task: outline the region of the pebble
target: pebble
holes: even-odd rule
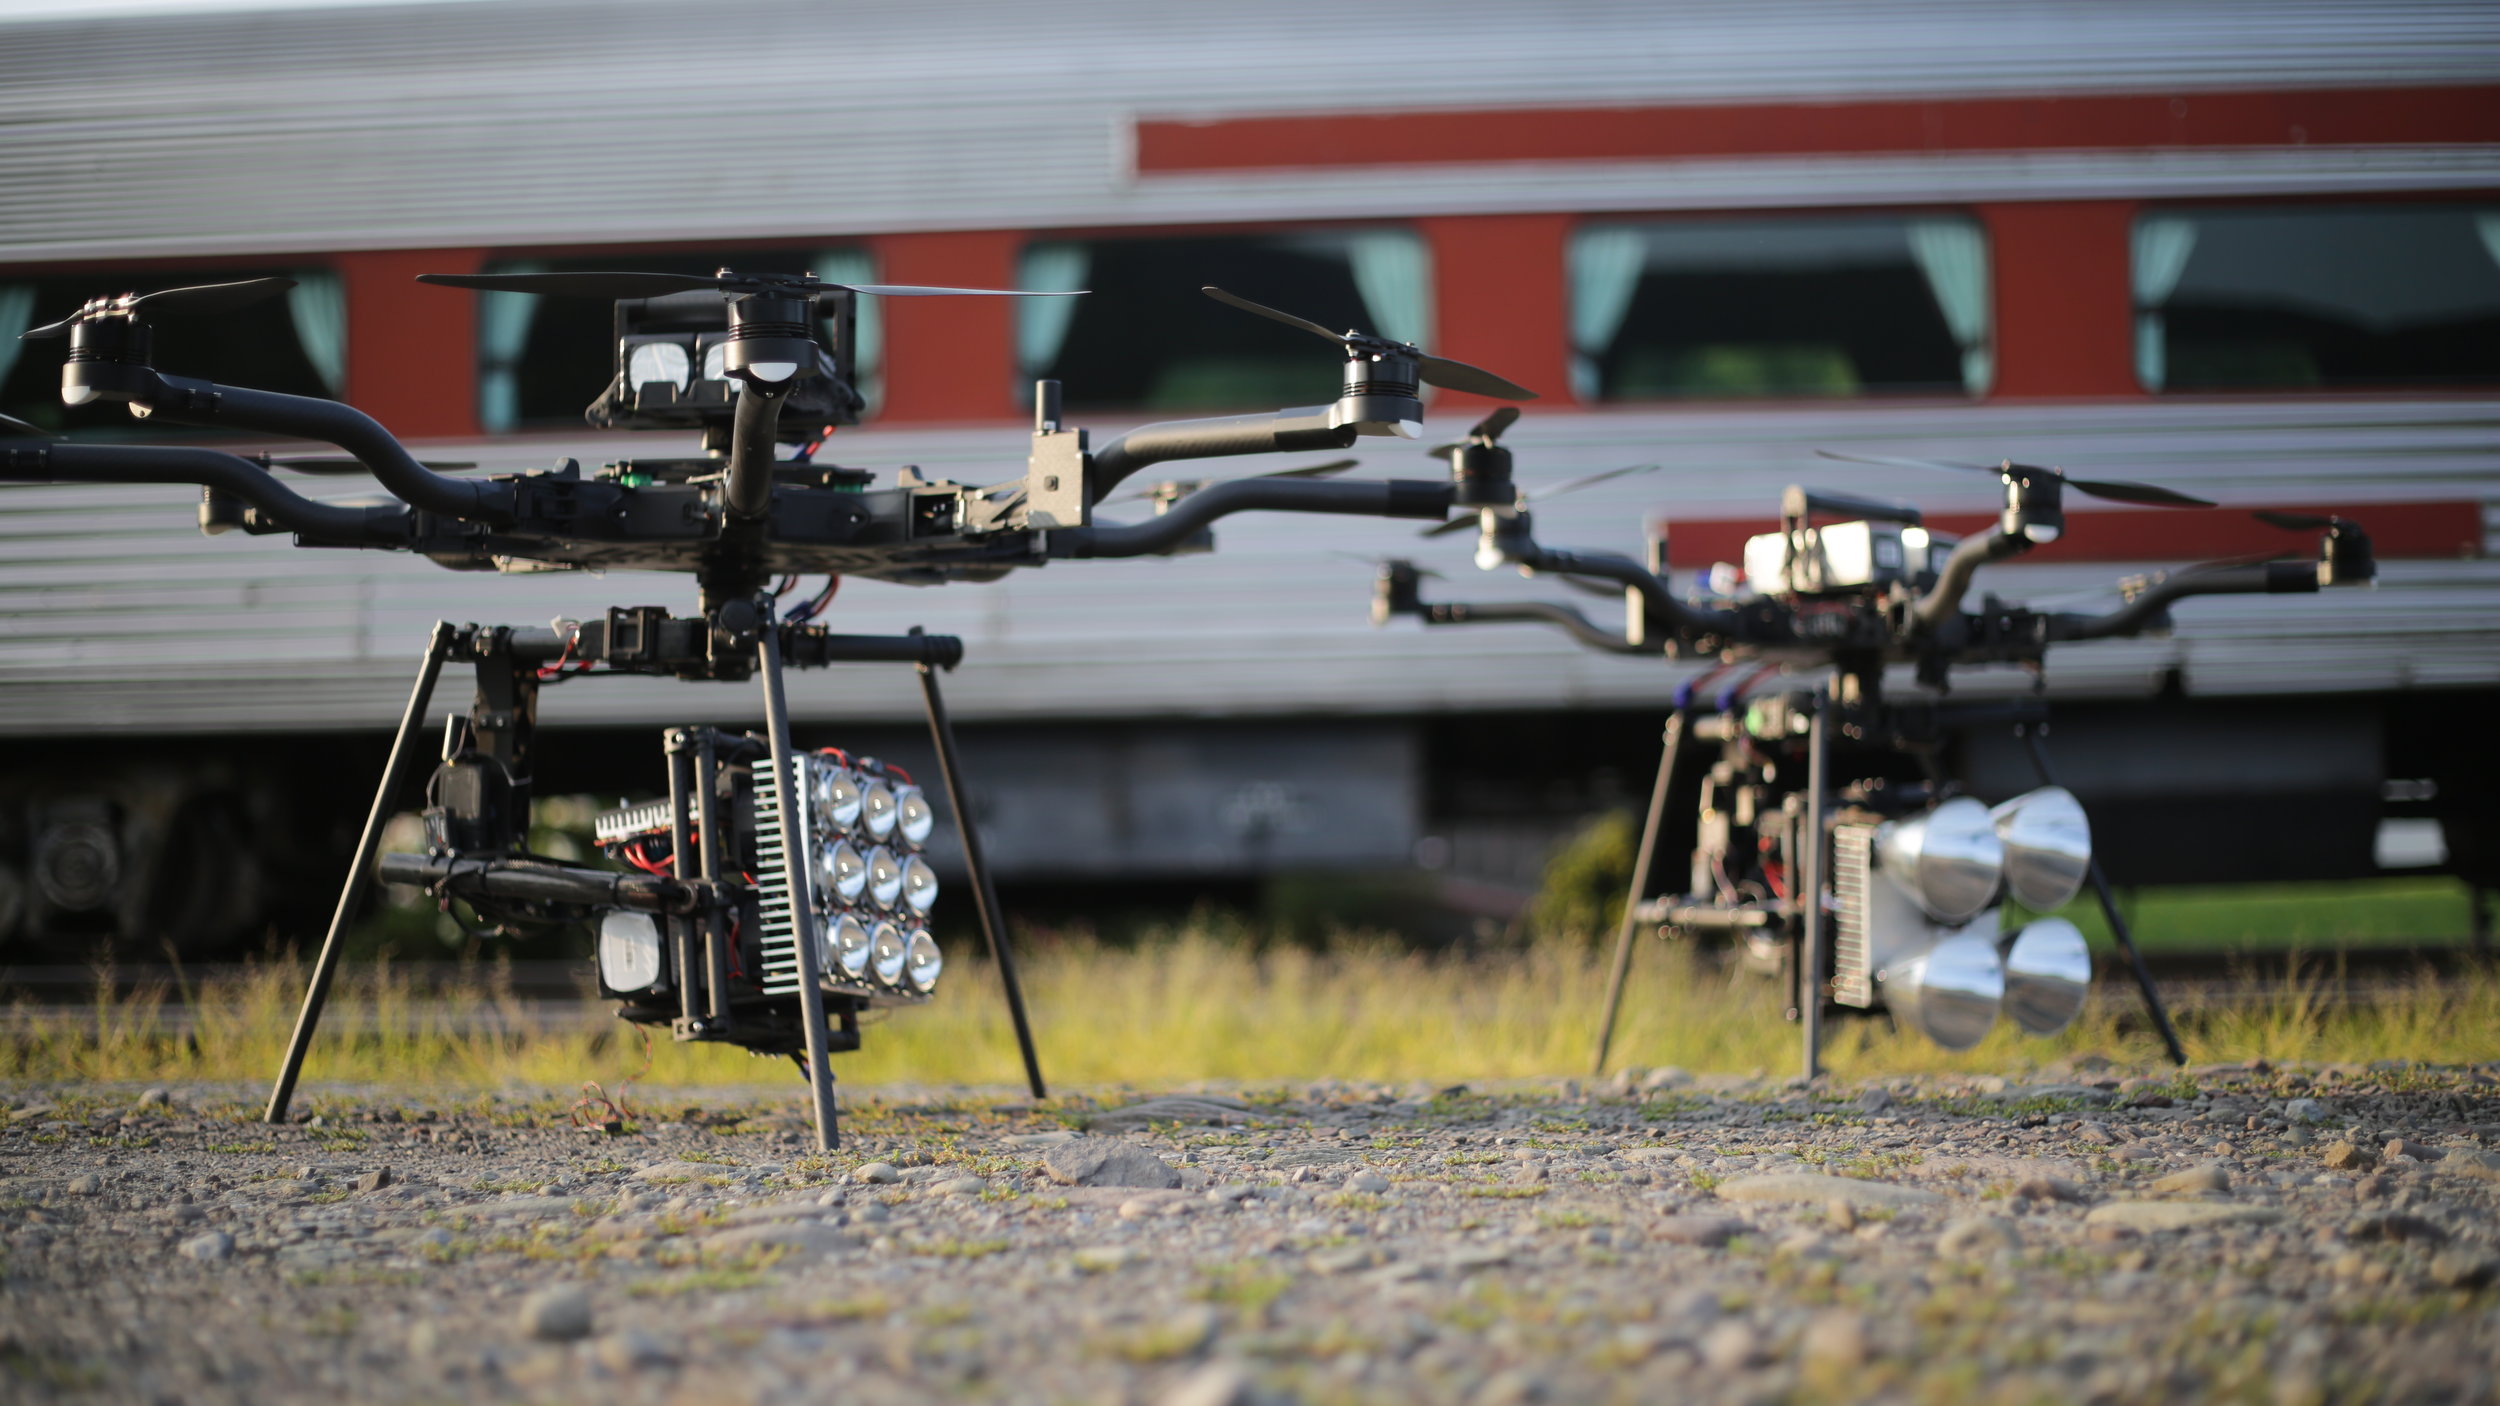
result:
[[[2086,1227],[2108,1227],[2123,1230],[2143,1232],[2201,1229],[2238,1223],[2266,1224],[2281,1220],[2281,1213],[2271,1208],[2228,1203],[2123,1200],[2106,1203],[2086,1213]]]
[[[2231,1187],[2227,1171],[2221,1165],[2209,1163],[2193,1167],[2158,1178],[2150,1183],[2149,1189],[2155,1193],[2177,1195],[2226,1193]]]
[[[1251,1397],[1252,1384],[1249,1374],[1240,1363],[1226,1361],[1204,1363],[1185,1375],[1158,1399],[1157,1406],[1246,1406]]]
[[[2490,1287],[2500,1276],[2500,1261],[2488,1255],[2462,1250],[2450,1250],[2434,1256],[2429,1266],[2430,1277],[2438,1284],[2454,1289],[2479,1290]]]
[[[1881,1087],[1868,1089],[1858,1098],[1856,1106],[1864,1114],[1873,1115],[1883,1113],[1892,1107],[1895,1102],[1893,1095]]]
[[[1717,1322],[1702,1335],[1698,1345],[1703,1362],[1719,1372],[1733,1372],[1750,1366],[1761,1359],[1762,1349],[1759,1337],[1751,1327],[1738,1320],[1728,1319]]]
[[[549,1341],[569,1341],[589,1336],[593,1325],[592,1304],[587,1292],[577,1285],[561,1284],[534,1291],[522,1301],[519,1318],[522,1326],[531,1337]]]
[[[394,1184],[395,1179],[391,1170],[386,1167],[370,1171],[359,1177],[355,1183],[355,1190],[362,1194],[380,1190]]]
[[[896,1184],[904,1180],[901,1169],[887,1162],[870,1162],[855,1168],[850,1175],[851,1180],[858,1183],[876,1185]]]
[[[2338,1170],[2369,1170],[2376,1165],[2377,1159],[2374,1154],[2348,1141],[2333,1143],[2323,1152],[2322,1159],[2327,1167]]]
[[[102,1189],[102,1179],[94,1174],[83,1174],[70,1178],[64,1185],[64,1190],[67,1194],[81,1196],[90,1196],[98,1194]]]
[[[1345,1190],[1352,1193],[1377,1194],[1388,1192],[1392,1186],[1390,1179],[1375,1172],[1358,1172],[1345,1182]]]
[[[2025,1200],[2079,1203],[2087,1201],[2088,1197],[2081,1187],[2072,1182],[2057,1177],[2032,1177],[2022,1181],[2013,1188],[2013,1196]]]
[[[2321,1101],[2311,1098],[2295,1098],[2286,1102],[2283,1108],[2284,1117],[2295,1124],[2312,1124],[2325,1122],[2329,1116],[2327,1108]]]
[[[941,1181],[932,1186],[932,1190],[940,1195],[977,1197],[988,1190],[988,1182],[979,1176],[963,1175]]]
[[[1858,1208],[1876,1207],[1891,1208],[1940,1204],[1947,1198],[1935,1192],[1899,1184],[1813,1173],[1772,1173],[1730,1179],[1717,1185],[1716,1194],[1723,1199],[1742,1202],[1802,1202],[1822,1204],[1842,1200]]]
[[[2489,1181],[2500,1181],[2500,1155],[2474,1149],[2454,1149],[2440,1161],[2441,1170]]]
[[[663,1340],[647,1332],[629,1329],[601,1336],[592,1346],[592,1358],[611,1372],[621,1376],[675,1365],[676,1357]]]
[[[1959,1219],[1948,1224],[1937,1241],[1937,1253],[1948,1259],[1979,1259],[2020,1250],[2020,1237],[2013,1223],[2002,1217],[1984,1216]]]
[[[1178,1188],[1181,1180],[1176,1170],[1149,1151],[1117,1138],[1082,1137],[1051,1147],[1043,1158],[1043,1170],[1055,1181],[1069,1186],[1162,1189]]]
[[[2398,1212],[2366,1215],[2347,1224],[2344,1233],[2347,1238],[2358,1241],[2378,1240],[2440,1244],[2449,1238],[2447,1231],[2436,1223],[2418,1216]]]
[[[236,1242],[230,1234],[221,1230],[211,1230],[183,1241],[179,1247],[182,1254],[196,1261],[207,1263],[222,1261],[233,1255]]]
[[[169,1090],[162,1087],[151,1087],[141,1093],[137,1101],[137,1106],[142,1108],[157,1107],[170,1107],[172,1102]]]
[[[1870,1358],[1869,1327],[1863,1314],[1845,1310],[1826,1310],[1810,1320],[1799,1342],[1800,1359],[1809,1367],[1827,1370],[1853,1369],[1863,1365]]]
[[[1087,1273],[1106,1273],[1124,1268],[1141,1258],[1140,1253],[1132,1247],[1121,1245],[1079,1247],[1071,1256],[1071,1262],[1079,1271]]]
[[[2389,1160],[2404,1157],[2426,1162],[2441,1160],[2445,1154],[2442,1148],[2399,1137],[2390,1140],[2383,1149],[2382,1156]]]

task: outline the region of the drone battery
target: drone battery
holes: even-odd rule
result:
[[[1771,595],[1803,595],[1878,590],[1900,581],[1916,587],[1929,581],[1954,542],[1919,527],[1889,522],[1858,520],[1797,529],[1798,549],[1792,553],[1790,533],[1767,533],[1748,538],[1744,553],[1745,577],[1755,591]]]

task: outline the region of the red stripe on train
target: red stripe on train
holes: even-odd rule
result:
[[[1139,119],[1135,128],[1137,169],[1142,173],[1571,160],[1627,160],[1790,155],[2484,143],[2500,142],[2500,86],[2470,86],[1719,104],[1309,114],[1191,120]]]
[[[2231,557],[2284,549],[2303,554],[2311,551],[2317,534],[2291,532],[2255,521],[2247,507],[2207,509],[2127,509],[2068,512],[2064,536],[2017,559],[2024,563],[2165,562]],[[2341,515],[2363,526],[2381,559],[2451,559],[2480,556],[2484,535],[2482,504],[2463,500],[2400,503],[2267,505],[2275,511]],[[1660,520],[1669,528],[1670,566],[1698,570],[1718,561],[1740,562],[1747,537],[1777,530],[1777,519],[1693,519],[1669,516]],[[1927,524],[1937,531],[1962,537],[1991,528],[1996,519],[1978,514],[1930,515]]]

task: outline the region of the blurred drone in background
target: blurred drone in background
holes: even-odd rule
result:
[[[2079,1013],[2092,968],[2081,932],[2061,917],[2039,917],[2001,933],[2003,903],[2046,914],[2092,885],[2174,1061],[2185,1055],[2097,864],[2083,807],[2057,784],[2042,744],[2048,712],[2039,698],[1963,703],[1948,698],[1955,669],[1995,663],[2038,669],[2052,645],[2167,631],[2174,602],[2201,594],[2300,594],[2371,583],[2377,571],[2368,534],[2344,518],[2259,512],[2274,527],[2318,534],[2314,558],[2224,561],[2120,582],[2123,605],[2102,615],[2046,611],[1970,594],[1976,572],[2061,537],[2066,492],[2154,507],[2211,508],[2213,503],[2151,484],[2084,479],[2010,460],[1991,466],[1826,454],[1836,460],[1994,474],[2003,488],[2003,511],[1991,529],[1959,539],[1928,528],[1918,507],[1799,487],[1785,490],[1778,529],[1746,541],[1741,571],[1725,563],[1681,594],[1669,580],[1665,528],[1652,530],[1646,559],[1545,547],[1534,538],[1531,495],[1514,484],[1512,451],[1499,441],[1519,412],[1505,406],[1435,453],[1448,458],[1460,517],[1424,532],[1429,537],[1476,528],[1475,562],[1624,601],[1624,624],[1611,630],[1563,602],[1428,603],[1422,569],[1402,558],[1379,565],[1372,604],[1377,624],[1408,616],[1433,626],[1528,621],[1560,628],[1591,649],[1663,660],[1712,660],[1712,668],[1676,688],[1617,948],[1596,1065],[1603,1071],[1636,931],[1731,942],[1786,977],[1809,1078],[1819,1070],[1825,1009],[1887,1010],[1947,1048],[1970,1048],[2004,1012],[2029,1034],[2055,1034]],[[1957,732],[2010,726],[2023,740],[2042,787],[1991,809],[1953,789],[1938,752]],[[1652,871],[1673,814],[1690,843],[1688,872],[1672,894],[1652,898]],[[1909,665],[1928,696],[1887,698],[1885,670]],[[1753,690],[1781,673],[1814,675],[1808,686]]]

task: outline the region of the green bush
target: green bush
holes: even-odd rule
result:
[[[1546,865],[1527,915],[1529,931],[1537,941],[1589,946],[1615,931],[1620,924],[1639,839],[1639,820],[1629,811],[1615,811],[1594,818],[1557,847]]]

